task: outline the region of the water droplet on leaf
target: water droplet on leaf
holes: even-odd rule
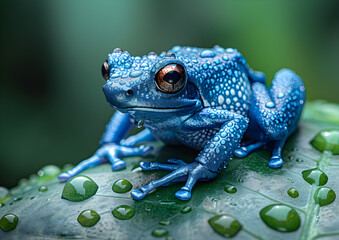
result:
[[[165,229],[163,228],[157,228],[152,231],[152,236],[157,237],[159,238],[167,235],[168,233],[169,232]]]
[[[228,238],[233,237],[242,229],[242,225],[240,224],[238,220],[237,220],[231,216],[227,215],[219,215],[212,218],[208,221],[210,225],[214,230],[215,231],[222,236]]]
[[[293,198],[297,198],[299,196],[299,192],[294,188],[290,188],[287,192],[289,196]]]
[[[0,202],[3,202],[7,200],[10,196],[9,191],[8,189],[4,187],[0,187]]]
[[[19,220],[19,218],[15,215],[10,213],[5,215],[0,219],[0,227],[4,232],[8,232],[13,230],[15,229],[17,224]]]
[[[335,200],[336,196],[335,192],[330,188],[328,187],[319,187],[314,194],[314,196],[315,202],[321,206],[329,205],[330,204]]]
[[[39,192],[45,192],[49,189],[45,186],[42,186],[39,188]]]
[[[167,225],[166,226],[171,224],[171,221],[167,219],[164,219],[160,221],[159,224],[163,225]]]
[[[186,206],[184,207],[179,211],[184,214],[188,213],[192,211],[192,208],[190,206]]]
[[[321,186],[326,184],[328,180],[328,178],[326,174],[320,170],[315,168],[316,169],[311,169],[303,171],[302,174],[303,177],[305,181],[312,185],[315,184],[313,185]]]
[[[61,173],[61,169],[59,167],[52,165],[48,165],[39,170],[37,174],[38,174],[38,182],[40,183],[44,183],[51,180],[55,178]]]
[[[226,184],[224,187],[225,192],[232,194],[236,193],[237,191],[236,187],[230,184]]]
[[[78,217],[77,220],[82,226],[87,227],[91,227],[95,225],[100,219],[100,215],[96,212],[92,210],[86,210],[82,212],[81,212]]]
[[[126,220],[131,218],[135,215],[135,211],[133,207],[126,205],[121,205],[117,207],[112,211],[113,216],[117,218],[118,219],[122,220]]]
[[[280,204],[274,204],[267,206],[260,211],[260,216],[266,225],[278,231],[285,232],[290,232],[294,231],[298,229],[300,225],[300,218],[298,214],[295,210],[288,206]]]
[[[324,130],[318,133],[315,138],[311,141],[312,146],[318,150],[322,152],[326,150],[331,152],[336,155],[339,154],[339,130],[337,129],[327,129],[329,130]]]
[[[113,184],[112,189],[114,192],[119,193],[125,193],[131,190],[132,189],[132,185],[128,180],[124,179],[120,179],[118,180]]]
[[[95,195],[98,189],[98,185],[90,178],[86,176],[82,175],[78,175],[68,180],[64,187],[62,194],[62,198],[66,199],[70,201],[77,202],[82,201],[89,198],[94,195]]]

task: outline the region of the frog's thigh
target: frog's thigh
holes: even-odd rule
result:
[[[302,110],[305,99],[305,88],[301,78],[292,71],[287,69],[284,69],[277,72],[273,80],[271,86],[268,90],[263,83],[254,83],[252,86],[252,96],[250,114],[251,121],[256,121],[262,131],[267,139],[276,141],[283,140],[295,130]]]

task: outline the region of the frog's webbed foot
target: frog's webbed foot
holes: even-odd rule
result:
[[[210,171],[199,163],[195,162],[188,164],[181,160],[175,159],[169,159],[167,164],[143,162],[139,163],[141,168],[146,171],[155,170],[160,170],[173,171],[167,175],[160,179],[152,181],[151,183],[138,189],[133,190],[131,193],[132,197],[136,200],[140,200],[144,198],[149,192],[155,189],[160,186],[164,186],[179,179],[183,179],[186,180],[186,184],[178,191],[175,194],[176,197],[181,200],[187,200],[191,198],[191,191],[195,184],[199,180],[204,180],[211,179],[215,178],[217,174]]]
[[[152,146],[146,146],[142,145],[138,147],[130,147],[122,146],[114,144],[106,144],[99,148],[93,156],[81,162],[74,168],[64,173],[61,173],[58,177],[61,182],[64,182],[88,168],[97,166],[106,162],[110,162],[113,171],[118,170],[126,166],[126,162],[120,159],[124,157],[135,156],[145,156],[153,150]]]
[[[283,164],[283,160],[281,157],[281,151],[285,142],[285,139],[283,139],[279,141],[259,141],[249,144],[244,143],[241,147],[236,150],[235,149],[234,155],[237,157],[242,158],[247,156],[251,153],[266,147],[269,145],[269,148],[270,149],[272,148],[272,155],[270,160],[268,164],[270,168],[278,168],[282,166]],[[271,145],[270,147],[271,143],[273,143],[273,147]]]

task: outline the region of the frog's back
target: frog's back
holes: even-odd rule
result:
[[[230,48],[226,49],[216,46],[213,48],[209,49],[190,47],[183,47],[175,46],[169,52],[175,53],[178,59],[185,63],[189,77],[188,81],[194,84],[198,89],[203,101],[204,106],[228,110],[242,115],[247,116],[249,108],[250,102],[251,86],[248,77],[248,69],[244,57],[236,50]]]

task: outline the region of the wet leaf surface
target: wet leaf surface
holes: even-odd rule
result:
[[[1,201],[0,218],[8,214],[13,214],[19,219],[15,229],[8,232],[0,231],[0,239],[70,238],[113,239],[156,239],[160,237],[164,239],[222,239],[226,236],[233,236],[233,239],[322,239],[339,239],[339,205],[335,195],[339,192],[339,156],[329,151],[318,152],[310,143],[322,129],[339,129],[338,105],[321,102],[315,102],[308,105],[298,130],[288,141],[283,152],[284,166],[279,169],[270,169],[267,164],[271,153],[261,150],[243,159],[233,158],[226,169],[212,182],[199,182],[194,189],[191,201],[181,201],[175,198],[174,193],[181,188],[182,183],[174,183],[166,187],[161,187],[140,201],[134,201],[130,196],[130,191],[119,193],[113,191],[112,186],[118,179],[126,179],[135,189],[163,176],[167,172],[142,172],[136,167],[140,161],[144,160],[165,162],[169,158],[178,158],[190,163],[198,153],[189,149],[168,147],[160,143],[153,144],[155,148],[153,155],[143,159],[138,157],[126,158],[127,168],[112,173],[110,165],[106,164],[86,171],[81,174],[92,179],[98,186],[97,192],[92,196],[80,202],[73,202],[61,198],[65,183],[59,183],[55,178],[45,181],[32,179],[28,182],[10,190],[10,194],[6,193]],[[270,225],[278,226],[280,217],[285,220],[289,218],[283,214],[269,213],[268,205],[282,206],[286,213],[296,213],[300,219],[300,227],[290,227],[291,232],[283,232],[276,230],[262,220],[260,213],[262,209],[266,208],[265,216],[275,216],[275,221]],[[101,216],[97,223],[91,227],[84,227],[76,220],[82,212],[89,209]],[[113,216],[112,212],[120,206],[130,206],[134,211],[130,218],[121,220]],[[229,230],[231,225],[224,221],[218,222],[219,216],[232,216],[232,222],[237,222],[237,231]],[[290,188],[297,189],[298,197],[294,198],[289,195]],[[208,222],[212,220],[218,223],[219,234]],[[125,208],[118,213],[123,214],[133,210]],[[43,185],[48,191],[38,192]],[[305,171],[317,169],[314,174]],[[317,176],[322,178],[317,180]]]

